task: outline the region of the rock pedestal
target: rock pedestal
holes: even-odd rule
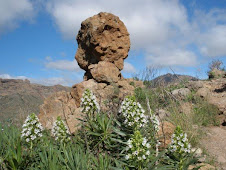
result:
[[[41,110],[39,116],[41,122],[45,127],[50,129],[57,116],[61,116],[67,123],[72,133],[75,132],[78,126],[78,122],[77,118],[81,118],[80,106],[81,98],[84,90],[89,89],[95,94],[102,110],[106,111],[110,108],[104,103],[116,98],[122,101],[126,95],[133,95],[135,87],[143,87],[143,83],[140,81],[136,81],[132,79],[124,79],[121,74],[124,64],[123,65],[124,59],[128,58],[128,54],[130,47],[130,41],[129,34],[123,22],[115,15],[102,12],[89,18],[82,22],[81,27],[77,36],[78,48],[75,57],[81,69],[85,70],[84,80],[80,83],[73,85],[70,93],[62,92],[48,98],[41,107]]]

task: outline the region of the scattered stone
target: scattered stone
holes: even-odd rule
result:
[[[156,113],[156,114],[159,118],[160,120],[164,120],[168,118],[169,117],[171,113],[163,109],[159,109]]]
[[[191,151],[196,153],[194,153],[194,156],[198,157],[200,163],[201,162],[205,162],[206,159],[206,155],[203,155],[203,152],[201,148],[192,148]]]
[[[171,92],[173,96],[174,95],[176,97],[183,99],[191,93],[191,91],[187,88],[179,88],[181,89],[176,89]]]
[[[196,95],[201,97],[204,98],[208,97],[210,94],[210,90],[208,88],[202,87],[204,88],[200,88],[196,93]]]
[[[197,81],[189,81],[186,85],[186,87],[190,89],[191,90],[195,90],[196,91],[201,88],[202,88],[204,83],[202,82],[204,81],[199,80]]]
[[[201,163],[194,165],[190,165],[188,168],[188,170],[193,170],[195,168],[200,167],[199,170],[213,170],[217,169],[213,166],[209,164],[205,163]]]

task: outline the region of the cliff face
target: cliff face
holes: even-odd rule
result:
[[[22,120],[29,114],[33,112],[37,114],[39,113],[39,106],[43,103],[44,99],[53,94],[60,91],[69,91],[70,89],[69,87],[65,87],[60,85],[50,86],[45,86],[37,84],[32,84],[27,80],[5,79],[0,79],[0,122],[9,121],[13,121],[14,123],[18,123]]]

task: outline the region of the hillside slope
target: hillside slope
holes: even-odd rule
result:
[[[198,80],[197,78],[190,76],[186,75],[174,74],[168,73],[163,75],[156,77],[158,78],[153,79],[152,82],[155,85],[153,86],[158,85],[166,85],[178,83],[188,81],[194,81]]]
[[[43,102],[46,97],[59,91],[70,91],[70,87],[65,87],[60,85],[50,86],[45,86],[37,84],[32,84],[27,80],[5,79],[0,79],[0,121],[4,122],[5,121],[12,121],[15,123],[19,123],[21,119],[24,119],[24,117],[33,112],[37,114],[39,113],[39,106],[44,103]]]

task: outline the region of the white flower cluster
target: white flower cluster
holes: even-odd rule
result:
[[[24,138],[26,142],[31,142],[42,137],[42,134],[43,128],[40,122],[39,121],[38,117],[33,113],[27,117],[22,127],[22,131],[21,138]]]
[[[170,152],[174,153],[174,152],[182,154],[183,153],[190,153],[191,149],[191,145],[189,143],[187,138],[187,134],[185,133],[183,133],[182,129],[178,126],[175,131],[173,135],[172,134],[171,143],[169,149]]]
[[[82,99],[81,97],[81,102],[82,112],[86,114],[88,113],[92,113],[96,111],[99,112],[100,110],[99,104],[97,102],[95,95],[88,89],[86,89],[83,94]]]
[[[156,133],[159,131],[159,126],[160,124],[159,120],[157,116],[153,114],[151,114],[150,120],[154,129]]]
[[[125,124],[128,126],[135,127],[142,127],[146,125],[148,121],[148,116],[147,116],[143,113],[145,112],[143,108],[142,107],[139,102],[136,102],[134,97],[126,97],[122,103],[120,108],[119,113],[123,113],[122,114],[124,117],[125,118],[124,123]]]
[[[59,116],[58,118],[57,116],[57,120],[53,123],[53,126],[51,132],[52,136],[54,137],[56,141],[59,141],[63,143],[70,141],[70,133],[68,128]]]
[[[135,131],[134,136],[133,134],[132,138],[127,141],[127,145],[126,149],[127,151],[127,155],[125,157],[126,160],[131,160],[136,162],[140,162],[144,161],[149,157],[150,153],[149,149],[151,146],[148,142],[146,138],[145,137],[143,138],[139,131]]]

